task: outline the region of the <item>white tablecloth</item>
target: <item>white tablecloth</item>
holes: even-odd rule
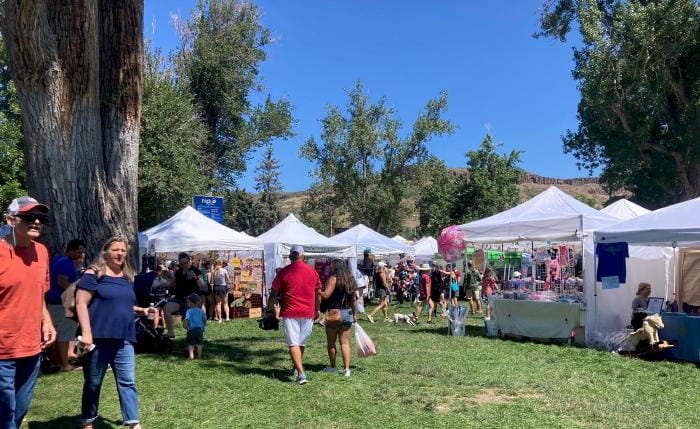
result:
[[[512,334],[535,338],[569,338],[573,329],[579,325],[581,308],[581,304],[577,303],[497,299],[492,301],[493,307],[493,313],[498,328],[502,334]]]

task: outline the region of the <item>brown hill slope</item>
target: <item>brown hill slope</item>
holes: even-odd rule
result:
[[[525,173],[521,179],[521,183],[518,185],[521,197],[521,201],[525,201],[544,191],[550,186],[556,186],[563,191],[584,202],[597,209],[601,209],[609,198],[607,194],[599,183],[598,178],[592,177],[564,179],[546,177],[528,173]],[[280,204],[283,213],[298,213],[304,200],[308,198],[308,191],[297,192],[284,193]],[[460,169],[456,168],[450,170],[455,174],[461,175],[466,173],[466,169]],[[405,225],[408,227],[413,227],[413,225]]]

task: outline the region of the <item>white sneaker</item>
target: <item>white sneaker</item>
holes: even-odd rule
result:
[[[350,377],[351,375],[351,370],[349,369],[345,369],[343,372],[343,376],[346,377]]]
[[[303,385],[307,383],[308,381],[305,375],[306,374],[302,374],[296,377],[296,384],[299,385]]]
[[[338,371],[337,367],[333,367],[327,366],[323,369],[323,372],[330,373],[336,373]]]
[[[373,324],[374,322],[375,324],[375,322],[372,316],[370,315],[368,315],[366,316],[368,321]]]

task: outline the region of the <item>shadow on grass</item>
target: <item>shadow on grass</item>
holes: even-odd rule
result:
[[[81,427],[81,419],[77,416],[69,417],[65,416],[43,422],[29,422],[27,426],[30,429],[73,429]],[[99,417],[93,424],[94,429],[102,429],[118,427],[122,426],[122,420],[114,420],[106,419]]]
[[[283,382],[294,382],[294,377],[290,375],[291,363],[288,352],[288,348],[283,338],[246,336],[233,339],[217,339],[205,340],[203,347],[203,359],[191,361],[192,364],[208,369],[215,367],[247,375],[258,375]],[[141,356],[157,361],[172,361],[173,357],[187,361],[187,347],[184,338],[175,340],[173,353],[167,354],[142,354]],[[320,371],[326,366],[322,364],[304,364],[306,371]]]

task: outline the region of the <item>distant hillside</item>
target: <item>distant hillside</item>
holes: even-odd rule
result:
[[[602,187],[599,183],[598,178],[591,177],[564,179],[552,178],[529,173],[525,173],[522,177],[519,186],[521,201],[525,201],[542,192],[552,185],[556,186],[565,192],[583,201],[597,209],[601,209],[609,197]],[[291,212],[298,213],[303,201],[308,198],[308,191],[284,193],[281,202],[282,212],[286,214]],[[459,175],[467,174],[467,169],[463,168],[453,168],[449,170],[454,174]],[[405,225],[412,228],[415,225]]]

